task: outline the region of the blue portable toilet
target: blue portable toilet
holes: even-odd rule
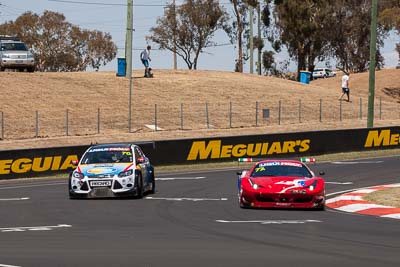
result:
[[[305,84],[309,84],[311,79],[311,72],[307,71],[300,71],[300,82]]]
[[[126,76],[126,59],[123,57],[119,57],[117,60],[118,67],[117,76],[119,77]]]

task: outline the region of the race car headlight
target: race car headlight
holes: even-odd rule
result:
[[[28,59],[33,59],[34,57],[35,56],[31,53],[28,53],[27,56]]]
[[[119,173],[118,177],[122,178],[121,177],[131,176],[133,174],[133,170],[132,169],[130,170]]]
[[[259,187],[258,185],[254,183],[253,186],[252,184],[253,189],[257,190]]]
[[[81,173],[77,172],[73,172],[73,173],[72,177],[78,179],[83,179],[84,177],[85,176]]]
[[[318,182],[316,179],[312,184],[308,186],[309,190],[312,191],[316,188]]]
[[[1,57],[6,58],[10,58],[10,55],[6,54],[2,54],[4,55]]]

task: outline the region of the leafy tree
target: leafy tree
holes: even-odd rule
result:
[[[113,42],[110,34],[97,31],[82,30],[68,22],[63,14],[50,11],[45,11],[42,16],[29,12],[24,13],[14,21],[10,21],[0,26],[0,34],[16,35],[22,39],[33,51],[35,55],[36,68],[40,71],[83,71],[90,67],[97,69],[102,65],[106,64],[115,58],[117,50],[116,46]]]
[[[230,33],[231,42],[237,42],[237,50],[238,52],[235,67],[235,72],[243,72],[243,65],[246,58],[243,53],[244,41],[243,39],[247,37],[245,36],[246,32],[246,29],[248,25],[247,18],[248,2],[253,0],[230,0],[233,6],[234,18],[232,25],[232,30]]]
[[[389,29],[394,30],[396,31],[399,36],[400,32],[400,1],[396,0],[391,0],[393,1],[389,1],[381,3],[381,7],[382,11],[379,14],[379,22],[383,25]],[[400,43],[396,44],[396,51],[398,52],[399,56],[399,61],[400,59]]]
[[[174,51],[174,45],[176,46],[176,52],[185,62],[189,69],[197,69],[198,58],[205,48],[216,44],[211,40],[215,32],[220,29],[225,29],[225,23],[227,20],[227,14],[222,8],[217,0],[185,0],[183,4],[179,6],[175,9],[173,5],[169,5],[165,10],[164,16],[160,17],[157,21],[157,26],[150,29],[151,35],[146,38],[159,45],[162,50]],[[174,39],[176,40],[174,44]]]
[[[263,22],[266,27],[272,25],[269,8],[273,8],[274,30],[270,31],[268,39],[272,42],[272,46],[279,51],[282,45],[286,47],[290,57],[297,61],[297,69],[298,75],[301,70],[307,69],[313,71],[314,67],[314,63],[317,58],[322,58],[328,53],[325,49],[327,43],[325,38],[327,29],[322,28],[321,25],[327,14],[328,1],[312,0],[297,1],[285,0],[275,0],[274,2],[266,0],[267,5],[263,11]]]
[[[325,24],[327,28],[330,24],[330,30],[328,35],[329,47],[333,57],[337,60],[337,67],[343,70],[355,72],[363,72],[368,69],[370,60],[370,36],[371,14],[371,0],[337,0],[332,2],[328,9],[330,15],[326,17]],[[380,52],[380,48],[384,46],[384,40],[387,35],[388,28],[379,23],[377,30],[376,66],[379,70],[384,64],[384,59]]]

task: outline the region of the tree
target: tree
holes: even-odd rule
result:
[[[245,30],[248,24],[246,21],[247,9],[248,8],[246,0],[229,0],[233,4],[234,18],[234,22],[232,23],[233,29],[230,33],[231,42],[237,42],[237,48],[238,52],[235,67],[235,72],[243,72],[243,62],[244,58],[243,51],[243,41]]]
[[[379,22],[386,27],[391,30],[395,30],[399,36],[400,32],[400,1],[392,0],[393,1],[384,2],[381,4],[382,8],[382,10],[379,15]],[[398,52],[399,56],[399,62],[400,60],[400,43],[396,43],[396,51]]]
[[[199,56],[207,46],[216,45],[212,40],[213,35],[217,30],[225,28],[225,24],[227,20],[227,14],[222,8],[217,0],[185,0],[184,3],[175,9],[173,5],[169,5],[165,10],[164,16],[160,17],[157,21],[157,26],[150,29],[151,35],[146,39],[158,44],[162,50],[174,51],[174,45],[176,45],[176,52],[185,62],[189,69],[197,69],[197,64]]]
[[[97,31],[82,30],[68,22],[63,14],[45,10],[42,16],[28,12],[24,13],[14,21],[10,21],[0,26],[0,34],[16,35],[24,41],[33,51],[35,55],[36,68],[40,71],[83,71],[90,67],[97,69],[102,65],[106,64],[115,58],[117,50],[116,46],[112,40],[110,34]]]
[[[353,72],[363,72],[368,69],[370,60],[369,48],[370,38],[371,12],[371,0],[335,0],[329,7],[329,13],[324,22],[326,27],[330,26],[331,29],[328,35],[329,48],[332,55],[337,61],[337,67],[340,69]],[[384,59],[380,52],[380,48],[384,46],[384,40],[387,35],[389,29],[379,22],[377,32],[376,66],[379,70],[384,64]],[[380,11],[382,10],[382,6],[380,6]]]
[[[285,0],[275,0],[273,4],[274,25],[275,29],[269,33],[269,39],[275,48],[279,50],[281,45],[284,45],[287,49],[290,57],[297,61],[297,69],[298,77],[301,70],[307,69],[313,72],[315,61],[318,57],[322,58],[327,54],[325,48],[327,44],[325,37],[327,29],[321,27],[323,21],[327,14],[328,1],[312,0],[297,1]],[[269,7],[272,1],[266,0],[267,5],[263,12],[263,18],[264,24],[267,28],[271,23],[269,16]]]

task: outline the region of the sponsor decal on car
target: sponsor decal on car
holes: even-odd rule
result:
[[[193,141],[190,151],[187,157],[187,161],[202,159],[200,160],[210,159],[214,159],[249,156],[250,157],[267,155],[306,152],[310,149],[311,139],[303,139],[305,140],[282,141],[258,143],[254,143],[230,145],[222,145],[222,140],[212,140],[208,142],[204,141]]]

